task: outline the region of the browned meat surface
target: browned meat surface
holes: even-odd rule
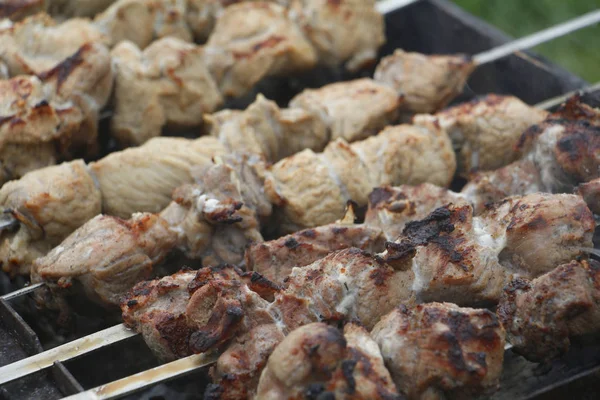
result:
[[[429,56],[418,53],[411,53],[398,49],[393,54],[383,59],[379,64],[375,72],[374,79],[393,88],[400,95],[404,96],[405,100],[402,105],[402,109],[409,113],[433,113],[443,108],[453,99],[462,92],[464,86],[470,74],[476,66],[469,57],[461,55],[453,55],[449,56],[435,55]]]
[[[216,137],[226,146],[239,152],[246,152],[263,155],[267,160],[277,161],[307,148],[317,151],[321,151],[329,141],[330,135],[326,122],[322,120],[321,116],[300,108],[279,108],[276,103],[259,94],[254,102],[243,111],[235,110],[225,110],[205,116],[206,130],[212,135]]]
[[[396,122],[401,99],[393,90],[368,78],[364,78],[351,81],[331,84],[318,89],[307,89],[290,101],[290,107],[302,108],[320,116],[329,129],[329,138],[334,139],[341,138],[350,142],[364,139],[378,132],[385,127]]]
[[[101,195],[92,176],[84,163],[79,160],[29,172],[19,180],[6,183],[0,189],[0,205],[2,212],[19,222],[17,228],[0,230],[0,262],[2,269],[10,274],[28,274],[33,260],[45,254],[65,238],[78,227],[101,212]]]
[[[214,111],[221,103],[222,99],[218,89],[205,64],[205,54],[202,48],[173,38],[165,38],[155,42],[143,51],[129,42],[120,43],[111,53],[116,70],[114,97],[114,116],[111,122],[111,133],[124,145],[136,145],[161,134],[161,129],[165,127],[181,127],[198,125],[202,122],[203,114]]]
[[[280,231],[286,233],[296,231],[300,229],[318,226],[333,222],[343,216],[344,206],[348,200],[353,200],[360,206],[367,205],[367,194],[375,187],[384,185],[415,184],[427,182],[442,185],[448,185],[455,172],[455,159],[448,136],[434,122],[421,125],[402,125],[386,128],[376,136],[350,144],[341,139],[332,142],[319,154],[306,150],[280,161],[271,168],[265,182],[265,189],[270,199],[278,208],[281,220]]]
[[[319,227],[303,230],[271,241],[253,244],[245,252],[245,265],[248,270],[255,271],[276,283],[282,283],[290,274],[293,268],[306,266],[318,260],[335,251],[351,247],[355,247],[372,254],[382,251],[384,247],[385,238],[380,230],[366,225],[356,225],[340,222]]]
[[[142,146],[112,153],[97,162],[91,163],[90,167],[97,179],[102,195],[102,210],[106,214],[127,218],[134,212],[159,212],[170,203],[173,190],[180,185],[194,182],[193,168],[200,166],[209,167],[212,163],[211,158],[225,153],[225,148],[214,138],[206,137],[193,140],[171,137],[161,137],[150,140]]]
[[[473,217],[473,208],[468,205],[458,206],[450,205],[439,208],[423,220],[410,222],[406,225],[402,237],[395,243],[389,243],[384,259],[400,268],[411,269],[416,277],[412,286],[419,301],[447,301],[462,305],[497,302],[504,286],[513,276],[536,277],[563,263],[582,255],[581,247],[592,247],[592,237],[595,224],[592,215],[580,197],[572,195],[535,194],[522,197],[511,198],[487,210],[479,216]]]
[[[80,290],[90,299],[101,304],[118,305],[121,297],[137,283],[151,276],[155,265],[165,257],[175,244],[175,233],[171,232],[167,223],[158,216],[140,212],[128,221],[115,217],[99,215],[82,226],[46,255],[34,261],[31,274],[32,282],[46,282],[51,293],[45,293],[37,300],[49,308],[65,307],[61,300],[66,293]],[[68,292],[63,289],[73,289]]]
[[[424,218],[437,208],[447,204],[459,204],[466,203],[467,199],[462,195],[432,184],[426,183],[415,186],[403,185],[395,187],[387,186],[376,188],[369,194],[369,206],[365,218],[365,224],[371,228],[377,228],[382,231],[387,240],[393,241],[399,238],[407,223],[414,220],[419,220]]]
[[[500,320],[506,329],[508,341],[513,345],[513,350],[533,361],[548,361],[565,353],[570,347],[570,338],[583,335],[596,334],[600,331],[600,266],[596,261],[585,262],[571,261],[531,281],[524,279],[516,279],[508,285],[501,299],[497,312]]]
[[[440,399],[453,398],[457,395],[466,398],[491,392],[498,389],[504,355],[505,333],[496,316],[490,311],[481,309],[461,308],[453,304],[445,303],[430,303],[411,307],[401,306],[386,316],[376,325],[371,334],[379,346],[384,360],[399,391],[410,399]]]
[[[389,373],[385,367],[377,345],[365,329],[358,325],[350,323],[345,325],[343,332],[335,328],[322,323],[312,323],[299,328],[291,332],[273,351],[261,375],[256,395],[256,399],[293,399],[316,398],[339,399],[400,399]]]
[[[595,179],[585,183],[581,184],[577,187],[576,193],[583,197],[589,208],[596,214],[600,214],[600,177],[599,179]]]
[[[600,112],[580,102],[578,97],[574,96],[541,123],[533,126],[524,132],[518,143],[520,151],[526,154],[524,158],[497,170],[477,175],[473,181],[465,186],[463,192],[476,195],[488,201],[498,201],[508,196],[525,194],[539,191],[555,193],[572,192],[577,185],[600,177]],[[478,204],[478,208],[484,204]]]
[[[516,97],[491,94],[482,98],[460,104],[435,114],[443,128],[447,130],[457,154],[458,171],[464,175],[479,170],[493,170],[504,166],[518,159],[522,154],[515,149],[523,132],[533,125],[541,123],[548,113],[524,103]],[[413,118],[417,121],[422,118],[432,118],[425,115],[418,115]]]

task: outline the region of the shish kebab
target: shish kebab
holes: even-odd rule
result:
[[[160,134],[164,125],[181,126],[200,125],[206,112],[212,111],[220,105],[226,92],[236,96],[246,91],[266,75],[288,73],[314,67],[318,61],[333,64],[351,60],[361,63],[375,58],[378,48],[383,42],[383,18],[367,3],[347,2],[332,8],[330,3],[305,7],[322,7],[318,11],[339,19],[341,14],[352,16],[342,24],[329,25],[318,19],[307,25],[315,35],[307,39],[290,20],[289,12],[276,4],[253,2],[228,7],[220,17],[214,33],[206,46],[197,46],[172,38],[165,38],[155,43],[143,53],[128,41],[111,51],[115,80],[113,97],[116,112],[112,121],[119,137],[129,144],[131,135],[137,137],[133,142],[140,143]],[[24,92],[16,90],[22,77],[16,77],[4,84],[16,97],[28,100],[18,102],[8,96],[4,98],[7,109],[2,111],[0,145],[3,158],[3,170],[10,171],[4,180],[19,177],[30,170],[53,163],[65,152],[56,152],[57,145],[85,140],[79,147],[96,147],[98,111],[106,104],[113,82],[109,56],[99,33],[68,34],[77,24],[55,26],[46,16],[36,16],[9,27],[0,28],[0,60],[4,61],[10,76],[25,74],[44,76],[50,71],[59,76],[58,88],[65,77],[85,68],[104,66],[106,76],[102,81],[92,73],[84,77],[101,96],[89,96],[96,102],[87,101],[82,107],[87,117],[75,127],[65,110],[68,104],[52,104],[62,124],[56,124],[57,115],[39,112],[39,102],[33,103]],[[344,30],[363,31],[365,22],[373,32],[359,41],[352,40]],[[78,66],[89,52],[88,48],[103,50],[102,56],[88,57],[89,63]],[[319,33],[332,35],[335,40],[325,45],[319,40]],[[235,21],[247,21],[249,12],[258,25],[241,25]],[[70,95],[59,100],[81,103],[78,96]],[[18,134],[24,126],[30,130],[26,141]],[[76,138],[72,131],[76,128],[82,131]],[[32,48],[32,35],[38,44]],[[300,15],[302,10],[294,10]]]
[[[152,204],[147,206],[147,208],[142,207],[138,208],[137,204],[148,204],[148,198],[139,198],[139,196],[135,197],[135,202],[130,202],[136,204],[135,208],[131,208],[126,203],[124,206],[125,210],[115,210],[116,207],[123,207],[122,201],[123,195],[118,191],[123,189],[119,189],[120,186],[116,188],[110,188],[102,184],[102,178],[100,178],[100,185],[104,188],[103,192],[109,189],[109,193],[103,193],[105,195],[103,211],[109,213],[127,217],[133,212],[138,211],[155,211],[165,206],[168,202],[170,191],[175,188],[177,184],[185,182],[188,179],[182,178],[185,180],[179,182],[171,180],[172,185],[160,185],[160,187],[154,186],[152,191],[156,191],[157,189],[163,193],[163,194],[156,197],[162,197],[162,204]],[[112,160],[117,162],[121,162],[126,160],[119,159],[116,154],[128,154],[129,157],[132,153],[117,153],[106,158],[104,164],[110,164],[111,162],[106,160]],[[92,215],[86,217],[82,220],[72,221],[71,224],[74,228],[92,217]],[[59,173],[58,167],[53,169],[49,169],[45,171],[38,171],[38,174],[52,173]],[[59,243],[57,242],[63,239],[67,234],[71,232],[73,228],[68,228],[66,233],[60,233],[61,236],[59,240],[54,240],[54,245]],[[138,186],[140,182],[136,180],[136,182],[130,182],[129,184],[123,185],[128,189]],[[176,145],[174,140],[163,139],[165,142],[154,142],[154,145],[172,143],[170,144]],[[20,259],[22,256],[11,257],[12,263],[21,263]],[[177,144],[180,149],[184,148],[183,142],[177,143]],[[92,211],[91,214],[96,215],[99,210],[96,212],[97,208],[93,208],[95,212]],[[38,224],[37,221],[34,225],[44,226],[44,223]],[[10,218],[5,224],[11,224]],[[150,149],[153,146],[147,146],[146,150]],[[152,196],[151,199],[155,200],[156,196]],[[101,162],[93,165],[100,165],[103,163]],[[146,157],[147,157],[150,152],[146,152]],[[107,200],[106,197],[113,198]],[[31,178],[35,181],[37,178]],[[324,116],[328,116],[326,112]],[[6,265],[6,261],[4,261],[4,265]],[[137,151],[142,152],[142,149]],[[63,164],[63,169],[66,167]],[[328,109],[324,104],[326,110]],[[112,171],[111,172],[111,176],[113,176]],[[477,122],[477,119],[473,120]],[[218,152],[214,153],[218,155]],[[167,160],[163,160],[164,163]],[[112,184],[112,181],[108,183]],[[519,130],[514,130],[514,132]],[[22,202],[25,198],[21,200]]]

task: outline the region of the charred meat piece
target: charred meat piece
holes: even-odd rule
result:
[[[395,89],[398,94],[405,98],[401,108],[408,113],[431,113],[436,112],[443,108],[453,99],[462,92],[464,86],[470,74],[475,69],[475,64],[469,57],[462,55],[452,55],[448,56],[438,55],[429,56],[418,53],[410,53],[397,49],[393,54],[383,59],[378,66],[375,72],[374,79]]]
[[[256,398],[265,399],[289,399],[312,398],[345,399],[400,399],[377,345],[364,328],[357,324],[350,323],[345,325],[343,332],[335,328],[322,323],[312,323],[299,328],[291,332],[273,351],[259,381]]]
[[[32,271],[32,282],[45,282],[51,293],[45,293],[37,300],[46,307],[53,308],[64,307],[60,299],[67,293],[82,290],[88,298],[101,304],[118,305],[121,297],[137,283],[152,276],[154,265],[164,258],[174,246],[176,236],[162,218],[152,214],[140,213],[134,215],[132,219],[126,221],[115,217],[100,215],[87,222],[46,255],[34,261]],[[64,291],[72,287],[72,291]]]
[[[600,177],[600,112],[582,103],[575,95],[541,123],[531,127],[522,134],[518,144],[519,151],[526,154],[524,158],[496,171],[478,174],[473,181],[465,186],[463,192],[476,195],[489,201],[498,201],[510,195],[521,195],[539,191],[555,193],[572,192],[577,185]],[[480,208],[484,204],[480,204],[475,207]]]
[[[492,304],[497,302],[505,285],[514,275],[534,278],[550,270],[555,266],[582,255],[582,247],[591,247],[594,224],[593,216],[579,196],[535,194],[522,197],[510,198],[474,218],[472,206],[447,205],[436,210],[423,220],[410,222],[406,226],[402,236],[396,243],[388,243],[384,259],[398,268],[412,269],[415,275],[413,289],[419,301],[450,301],[460,305]]]
[[[344,206],[348,200],[353,200],[360,206],[367,205],[367,194],[375,187],[384,185],[413,184],[429,182],[441,185],[448,185],[455,172],[455,159],[448,136],[434,122],[422,125],[402,125],[386,128],[376,136],[350,144],[340,139],[329,144],[322,153],[317,154],[309,150],[302,151],[275,164],[265,182],[265,189],[274,205],[279,207],[278,211],[282,220],[280,230],[286,233],[333,222],[343,216]]]
[[[458,172],[465,176],[472,172],[479,170],[493,170],[504,166],[520,158],[522,154],[515,149],[523,132],[533,125],[541,123],[547,115],[546,111],[531,107],[515,97],[491,94],[482,98],[460,104],[435,114],[439,122],[449,135],[457,152]],[[432,117],[424,115],[416,115],[413,120]]]
[[[113,49],[112,54],[116,70],[115,89],[114,93],[115,101],[114,117],[111,122],[112,135],[123,145],[135,145],[143,143],[152,137],[159,136],[163,127],[181,127],[198,125],[202,122],[203,114],[214,111],[221,103],[222,99],[214,80],[205,66],[205,54],[202,48],[173,38],[165,38],[155,42],[142,52],[131,43],[125,42]]]
[[[0,263],[4,271],[12,275],[29,273],[31,262],[37,258],[44,255],[77,228],[101,212],[101,195],[94,179],[87,167],[81,160],[75,161],[45,168],[30,172],[17,181],[8,182],[0,188],[0,203],[2,212],[20,223],[14,229],[0,229]]]
[[[371,335],[380,348],[383,359],[399,391],[410,399],[432,399],[451,398],[458,393],[462,396],[472,396],[493,392],[499,385],[504,353],[505,333],[496,316],[490,311],[481,309],[461,308],[453,304],[445,303],[429,303],[411,307],[401,306],[382,318],[372,331]]]
[[[375,188],[369,195],[369,204],[365,219],[365,225],[371,228],[378,228],[383,232],[387,240],[393,241],[399,238],[408,222],[424,218],[437,208],[451,203],[456,204],[468,203],[466,197],[460,194],[432,184],[426,183],[415,186],[402,185],[395,187],[386,186]]]
[[[512,344],[515,351],[533,361],[548,361],[565,353],[570,347],[570,338],[598,333],[600,324],[600,266],[596,261],[585,262],[572,261],[530,281],[520,278],[513,281],[506,288],[497,311],[500,320],[506,329],[508,341]]]
[[[364,78],[351,81],[330,84],[318,89],[307,89],[290,101],[290,107],[302,108],[320,116],[328,127],[330,140],[340,138],[350,142],[364,139],[378,132],[386,126],[397,121],[398,109],[402,101],[393,90],[368,78]],[[357,113],[358,108],[361,112]]]

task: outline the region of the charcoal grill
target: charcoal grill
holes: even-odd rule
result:
[[[475,54],[512,40],[506,34],[469,14],[445,0],[424,0],[386,14],[386,27],[387,43],[381,52],[381,57],[389,54],[396,48],[425,53],[460,53]],[[51,368],[0,386],[0,399],[59,399],[160,365],[138,335],[64,363],[57,362]],[[563,398],[567,396],[593,399],[600,388],[600,343],[575,343],[565,357],[545,366],[531,363],[512,353],[507,353],[500,390],[491,399],[506,399]],[[69,341],[103,329],[118,323],[118,316],[99,309],[93,318],[76,315],[71,329],[64,331],[55,322],[54,316],[37,310],[26,295],[9,300],[0,299],[0,366],[6,365]],[[589,85],[584,80],[530,52],[522,52],[478,68],[469,80],[466,90],[455,102],[461,102],[486,93],[512,94],[531,105]],[[159,383],[125,398],[160,399],[200,399],[208,382],[205,370],[195,370],[165,383]],[[269,97],[270,89],[277,88],[277,100],[284,102],[303,87],[320,85],[348,77],[321,71],[298,79],[283,81],[272,80],[263,87]],[[5,275],[0,275],[0,295],[23,287],[24,281],[9,282]],[[586,93],[582,100],[596,107],[600,105],[600,89]]]

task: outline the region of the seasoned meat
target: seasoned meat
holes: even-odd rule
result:
[[[461,55],[452,55],[448,56],[436,55],[428,56],[423,54],[405,52],[398,48],[393,54],[383,59],[379,64],[375,72],[374,79],[393,88],[400,95],[404,96],[405,100],[402,104],[402,109],[409,113],[433,113],[443,108],[461,92],[470,74],[476,66],[469,57]]]
[[[317,151],[321,151],[329,140],[330,135],[325,121],[318,115],[300,108],[279,108],[276,103],[259,94],[254,102],[243,111],[235,110],[225,110],[205,116],[206,130],[212,135],[218,138],[224,145],[237,151],[264,155],[267,160],[276,161],[307,148]]]
[[[581,184],[577,187],[576,193],[583,197],[589,208],[596,214],[600,214],[600,178],[598,178],[585,183]]]
[[[350,71],[355,71],[374,62],[377,58],[378,49],[385,41],[384,25],[383,16],[375,8],[376,0],[365,0],[358,2],[354,0],[338,0],[334,1],[322,0],[291,0],[289,13],[316,50],[321,63],[336,66],[342,64]]]
[[[318,60],[315,50],[305,38],[297,25],[287,17],[285,8],[274,3],[264,2],[240,2],[227,7],[218,19],[214,29],[206,45],[209,69],[217,81],[221,93],[226,97],[238,97],[246,93],[262,79],[267,76],[306,70],[315,66]]]
[[[323,323],[312,323],[299,328],[290,333],[273,351],[261,375],[256,395],[256,399],[289,399],[312,398],[343,399],[400,399],[377,345],[364,328],[357,324],[350,323],[345,325],[343,332]]]
[[[437,399],[454,398],[458,393],[465,398],[494,391],[499,385],[504,353],[505,333],[496,316],[490,311],[481,309],[461,308],[453,304],[445,303],[429,303],[411,307],[401,306],[382,318],[372,331],[372,337],[379,346],[384,361],[399,391],[410,399]]]
[[[504,166],[518,159],[522,155],[515,149],[523,132],[532,125],[541,123],[547,115],[546,111],[529,106],[516,97],[491,94],[481,98],[455,106],[434,115],[448,133],[458,154],[457,161],[459,172],[465,175],[478,170],[493,170]],[[416,115],[413,120],[417,121],[422,118],[432,118],[425,115]]]
[[[378,132],[386,126],[396,122],[401,99],[393,90],[368,78],[364,78],[351,81],[330,84],[318,89],[307,89],[290,101],[290,107],[302,108],[320,116],[329,129],[329,138],[334,139],[341,138],[350,142],[364,139]]]
[[[200,125],[204,113],[211,112],[222,103],[222,99],[214,80],[205,66],[205,53],[202,48],[174,38],[165,38],[155,42],[143,51],[129,42],[120,43],[112,52],[113,61],[116,68],[114,99],[114,114],[111,124],[111,130],[114,137],[124,145],[136,145],[161,134],[161,129],[165,127],[179,127]]]
[[[365,225],[357,225],[339,222],[319,227],[303,230],[271,241],[253,244],[245,252],[245,265],[248,270],[255,271],[276,283],[282,283],[291,274],[293,267],[302,267],[310,264],[337,250],[353,247],[359,248],[364,251],[374,254],[383,250],[385,240],[381,230]]]
[[[173,190],[180,185],[193,182],[193,168],[202,165],[208,166],[212,164],[212,157],[219,156],[226,151],[216,139],[210,137],[193,140],[171,137],[159,137],[148,141],[142,146],[112,153],[97,162],[91,163],[90,167],[97,179],[102,195],[102,209],[104,213],[123,218],[128,218],[133,212],[159,212],[170,203]]]
[[[424,218],[437,208],[447,204],[459,204],[466,203],[467,199],[462,195],[432,184],[426,183],[415,186],[403,185],[395,187],[386,186],[375,188],[369,195],[368,209],[365,218],[365,225],[382,231],[387,240],[393,241],[399,238],[407,223],[414,220],[419,220]]]
[[[38,301],[46,307],[63,307],[61,299],[67,289],[82,290],[88,298],[101,304],[118,305],[122,296],[136,284],[152,275],[154,265],[164,258],[175,245],[176,234],[170,230],[165,220],[155,215],[144,213],[138,213],[126,221],[116,217],[99,215],[87,222],[46,255],[34,261],[31,274],[32,282],[45,282],[50,292],[39,296]]]
[[[423,220],[410,222],[406,226],[402,236],[396,243],[389,243],[384,259],[398,268],[411,269],[415,275],[413,289],[419,301],[447,301],[462,305],[497,303],[504,286],[513,276],[536,277],[550,270],[560,263],[566,262],[582,254],[581,248],[592,247],[592,236],[594,228],[593,216],[579,196],[535,194],[526,196],[510,198],[475,217],[471,205],[447,205],[436,210]]]
[[[59,243],[78,227],[101,212],[101,195],[95,182],[87,167],[81,160],[78,160],[29,172],[19,180],[6,183],[0,189],[0,206],[3,213],[11,215],[20,224],[13,230],[0,229],[0,260],[3,270],[11,274],[27,274],[33,260],[43,255]]]
[[[281,216],[280,230],[285,233],[330,223],[342,217],[344,206],[348,200],[353,200],[360,206],[367,205],[367,195],[373,187],[384,185],[413,184],[429,182],[441,185],[448,185],[454,175],[455,159],[448,136],[434,123],[419,125],[402,125],[386,128],[376,136],[351,144],[339,139],[329,144],[322,153],[317,154],[309,150],[305,150],[279,162],[272,167],[265,181],[265,189],[271,201],[279,207],[278,212]]]
[[[46,5],[47,0],[3,0],[0,4],[0,19],[8,18],[14,21],[17,21],[26,17],[44,10]]]
[[[500,320],[506,329],[509,342],[513,345],[513,350],[533,361],[548,361],[565,353],[570,347],[570,338],[590,334],[598,334],[600,327],[600,266],[596,261],[585,262],[572,261],[530,281],[522,278],[512,281],[506,288],[497,311]]]
[[[494,171],[478,174],[472,182],[465,186],[462,192],[473,193],[490,201],[498,201],[509,195],[527,194],[536,191],[557,193],[572,192],[577,185],[600,177],[600,112],[580,102],[578,97],[574,96],[541,123],[531,127],[524,132],[519,140],[518,147],[526,155],[523,159]]]
[[[187,0],[120,0],[115,2],[102,13],[96,16],[94,20],[94,25],[109,38],[109,46],[115,46],[125,40],[133,42],[137,46],[143,49],[155,40],[168,36],[177,38],[188,42],[192,42],[192,34],[186,22]]]

